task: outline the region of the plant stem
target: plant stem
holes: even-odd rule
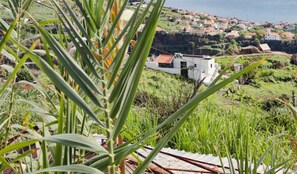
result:
[[[113,120],[110,116],[107,110],[108,110],[108,102],[106,98],[104,98],[104,103],[105,112],[104,110],[106,120],[107,138],[108,149],[110,161],[109,172],[110,174],[114,174],[115,172],[115,163],[114,146],[114,141],[112,136],[113,124]],[[105,82],[102,83],[103,91],[103,96],[107,96],[106,90],[106,86]]]
[[[64,95],[61,91],[60,98],[60,112],[58,118],[58,134],[62,134],[63,132],[63,127],[64,121],[63,123],[64,111]],[[56,145],[55,154],[56,154],[54,164],[56,166],[58,166],[62,164],[62,145],[58,144]]]
[[[10,130],[11,118],[13,114],[12,111],[15,98],[15,91],[16,75],[13,80],[12,85],[13,87],[12,88],[11,95],[9,103],[9,112],[8,116],[9,116],[8,122],[6,127],[5,140],[4,149],[7,146],[8,142],[8,135]],[[18,21],[16,25],[17,35],[17,40],[20,44],[21,36],[21,26],[22,28],[21,22]],[[18,56],[20,53],[20,51],[18,47],[17,46],[17,50],[16,51]],[[15,62],[15,66],[17,66],[18,62]]]
[[[103,100],[103,106],[105,110],[104,111],[106,126],[107,138],[107,142],[109,155],[110,161],[109,165],[108,170],[110,174],[114,174],[116,169],[115,162],[114,145],[115,143],[113,139],[112,133],[113,131],[113,120],[109,112],[109,107],[107,93],[107,86],[106,82],[107,82],[104,70],[104,66],[105,62],[103,58],[103,56],[100,61],[101,67],[102,67],[101,71],[102,77],[101,77],[102,82]],[[101,46],[101,42],[98,38],[98,42]]]
[[[14,87],[15,82],[15,78],[14,77],[13,85],[10,98],[9,104],[9,108],[8,121],[6,126],[5,141],[4,141],[5,143],[3,149],[8,145],[8,137],[10,129],[11,119],[12,115],[13,115],[12,111],[15,95],[15,85]]]

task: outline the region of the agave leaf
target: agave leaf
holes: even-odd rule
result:
[[[138,53],[135,51],[133,51],[130,56],[126,63],[124,68],[121,73],[118,79],[119,79],[112,92],[110,97],[109,98],[109,102],[112,102],[119,93],[121,91],[118,89],[122,89],[123,88],[125,84],[122,82],[126,81],[125,78],[127,78],[128,71],[131,70],[131,67],[136,64],[138,57],[137,57],[134,55]],[[111,87],[112,83],[113,85],[114,80],[116,77],[116,73],[118,72],[120,63],[121,60],[118,60],[116,59],[123,58],[119,56],[115,58],[116,60],[111,66],[110,69],[111,73],[112,72],[111,76],[109,80],[108,87]],[[134,50],[138,50],[143,48],[143,45],[139,45],[139,44],[134,48]],[[138,40],[138,43],[143,43],[144,42],[145,42],[144,36]],[[147,8],[143,14],[141,18],[142,19],[144,18],[146,13],[148,12],[149,8]],[[148,6],[149,7],[152,5],[150,4],[154,1],[151,1]],[[114,64],[119,64],[115,66],[117,67],[113,67]],[[133,23],[131,20],[132,24],[130,25],[133,25]],[[144,33],[144,31],[142,35],[146,34]],[[139,20],[140,23],[142,20]],[[133,20],[133,19],[134,18],[130,19]],[[139,24],[139,23],[137,24],[138,26]],[[133,34],[135,33],[134,31]],[[108,70],[107,73],[109,72]],[[137,13],[137,10],[136,11]]]
[[[24,152],[15,158],[13,159],[12,163],[14,163],[21,160],[22,159],[36,152],[38,150],[36,149],[32,149],[28,150]]]
[[[108,154],[102,154],[98,155],[89,160],[85,163],[85,165],[97,168],[98,169],[103,171],[106,170],[110,162],[110,160]]]
[[[34,174],[48,172],[64,172],[77,173],[94,174],[104,174],[101,171],[92,167],[87,166],[79,164],[77,164],[75,165],[60,166],[52,167],[48,168],[34,172],[33,172],[27,174]]]
[[[26,62],[29,57],[28,53],[27,55],[26,53],[24,56],[18,63],[15,67],[13,71],[9,76],[7,80],[0,91],[0,96],[3,93],[10,83],[15,77],[17,73],[20,69]],[[34,48],[38,45],[36,44],[40,41],[35,41],[30,48],[30,50],[36,49]],[[16,54],[15,56],[17,56]]]
[[[7,146],[4,148],[0,150],[0,156],[2,156],[7,153],[12,151],[26,147],[35,143],[39,141],[40,140],[33,139],[31,140],[22,142],[14,144]]]
[[[99,38],[103,38],[104,28],[105,30],[105,28],[109,22],[111,10],[115,0],[109,0],[106,6],[105,12],[103,16],[102,22],[101,23],[100,28],[98,32],[98,36]]]
[[[50,19],[46,20],[38,21],[38,24],[41,26],[52,24],[55,24],[61,22],[57,19]]]
[[[11,168],[15,173],[16,171],[16,170],[12,164],[12,163],[7,162],[7,160],[3,159],[5,158],[0,157],[0,163],[2,164],[0,169],[0,173],[2,173],[5,168],[7,167]]]
[[[93,18],[94,18],[95,24],[97,24],[97,29],[100,29],[101,24],[101,20],[103,12],[103,6],[105,1],[100,1],[98,2],[97,0],[96,5],[97,8],[95,10]],[[87,0],[83,0],[85,1]]]
[[[258,162],[257,160],[253,167],[253,173],[257,173],[257,170],[262,163],[263,163],[264,159],[271,150],[272,150],[273,146],[272,144],[264,153],[258,160]]]
[[[66,23],[60,18],[65,29],[68,33],[72,41],[75,46],[76,50],[79,52],[82,57],[84,62],[88,65],[88,67],[91,71],[95,77],[99,78],[99,75],[96,70],[96,66],[98,66],[100,67],[99,63],[97,61],[96,57],[95,57],[90,49],[83,39],[81,37],[79,34],[70,23],[66,18],[66,20],[68,23],[68,25],[64,24]],[[94,63],[93,63],[88,59],[91,58]]]
[[[1,53],[2,54],[8,58],[11,62],[15,62],[15,58],[12,54],[8,53],[4,48]]]
[[[10,8],[8,9],[10,9],[12,14],[14,18],[16,17],[18,12],[17,11],[18,4],[17,3],[15,0],[8,0],[8,3]]]
[[[0,125],[0,130],[3,130],[3,128],[7,122],[8,122],[11,117],[8,118],[4,120],[5,121],[1,120],[2,122]],[[0,114],[1,115],[3,115],[5,113],[3,112],[1,113]]]
[[[129,45],[141,23],[144,19],[147,13],[151,6],[153,1],[150,1],[150,2],[147,7],[142,14],[137,23],[136,22],[136,18],[139,12],[140,8],[140,6],[136,9],[133,15],[117,39],[113,44],[109,51],[105,56],[105,59],[107,59],[111,53],[113,51],[124,35],[127,29],[130,27],[130,31],[128,32],[125,40],[119,51],[112,62],[108,69],[106,73],[111,73],[110,76],[108,83],[108,88],[110,88],[114,83],[119,71],[125,55],[127,49]],[[113,93],[109,100],[111,102],[113,99],[114,94]],[[127,65],[132,61],[136,61],[133,59],[134,60],[130,60],[132,59],[128,60]],[[141,42],[141,39],[138,41]],[[138,49],[140,48],[136,48],[134,49]]]
[[[41,58],[16,41],[13,39],[10,40],[17,45],[22,51],[28,53],[28,54],[33,62],[48,76],[57,87],[59,89],[65,93],[68,97],[80,107],[100,126],[105,129],[105,125],[99,120],[95,114],[88,105],[76,92],[60,75],[56,72]]]
[[[92,158],[86,162],[85,161],[85,165],[86,165],[97,168],[98,169],[102,171],[104,171],[108,168],[108,164],[110,164],[110,159],[108,154],[100,154]],[[115,149],[115,164],[118,165],[119,165],[122,160],[125,159],[126,156],[132,153],[130,149],[134,147],[136,147],[131,145],[121,149]],[[134,151],[138,149],[140,149],[138,148],[136,149],[134,149]]]
[[[114,33],[115,30],[117,25],[118,25],[123,13],[126,8],[127,3],[128,5],[128,0],[126,0],[122,3],[124,4],[122,5],[120,10],[118,14],[116,14],[116,18],[112,23],[112,25],[109,30],[108,33],[107,37],[105,38],[105,42],[103,43],[103,47],[105,47],[107,43],[110,39]],[[124,32],[126,31],[124,30],[123,30]]]
[[[83,7],[82,3],[78,0],[75,0],[75,2],[77,6],[82,14],[89,28],[91,28],[92,32],[94,33],[97,28],[97,26],[95,22],[95,19],[93,18],[93,14],[92,14],[88,11],[86,11]],[[105,1],[99,1],[99,2],[103,3]],[[96,2],[98,3],[98,1]]]
[[[29,11],[34,1],[35,0],[25,0],[27,1],[23,1],[22,5],[22,9],[26,11]],[[23,15],[25,15],[24,13]]]
[[[124,91],[120,92],[121,96],[119,96],[119,100],[117,101],[121,107],[117,108],[118,104],[115,104],[110,113],[116,113],[118,109],[118,118],[115,124],[115,128],[113,131],[113,139],[116,139],[124,125],[130,109],[133,103],[134,98],[141,75],[142,72],[154,38],[155,30],[157,25],[155,21],[158,20],[159,15],[161,11],[160,10],[164,3],[165,2],[161,0],[157,1],[152,12],[151,13],[147,25],[144,30],[144,31],[131,54],[130,59],[135,61],[134,65],[130,66],[129,65],[125,65],[124,69],[120,77],[119,83],[115,84],[118,85],[114,88],[113,93],[117,90]],[[119,89],[120,85],[124,88]],[[121,80],[126,79],[125,82]],[[114,114],[111,116],[115,116]]]
[[[66,146],[79,148],[82,149],[94,152],[105,153],[107,153],[107,151],[98,143],[94,140],[93,141],[90,137],[86,137],[82,135],[76,134],[57,134],[59,135],[55,135],[44,137],[43,140],[50,142],[55,143]]]
[[[102,107],[102,106],[96,97],[93,93],[89,88],[91,88],[96,93],[101,93],[96,86],[89,76],[81,69],[77,63],[66,51],[56,40],[43,29],[39,26],[37,26],[39,30],[55,53],[64,66],[68,71],[72,78],[77,82],[80,87],[91,100],[98,106]]]
[[[2,52],[2,50],[9,39],[14,30],[14,29],[16,25],[19,20],[19,16],[18,18],[17,16],[10,26],[8,30],[5,34],[4,38],[1,40],[0,45],[0,52]]]
[[[93,41],[92,43],[91,39],[88,34],[84,27],[81,24],[81,23],[71,8],[65,0],[63,0],[64,4],[68,11],[74,22],[82,33],[87,40],[89,44],[90,47],[93,48],[94,48]],[[55,1],[53,1],[69,25],[69,26],[73,26],[72,25],[69,21],[68,17],[66,15],[63,11]]]
[[[14,70],[14,68],[8,65],[2,64],[1,66],[0,64],[0,68],[2,68],[6,70],[9,74],[13,72]]]

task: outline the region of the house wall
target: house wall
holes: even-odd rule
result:
[[[192,67],[192,69],[189,69],[188,75],[190,79],[199,80],[205,77],[206,76],[211,76],[215,73],[216,67],[215,61],[213,58],[211,59],[197,58],[187,57],[183,57],[183,60],[181,61],[186,61],[188,67]],[[196,68],[195,66],[196,63]]]
[[[172,74],[175,74],[180,75],[181,71],[180,72],[180,68],[175,68],[177,67],[171,68],[165,68],[159,67],[158,63],[154,62],[146,62],[146,67],[152,69],[165,72]]]
[[[152,69],[161,71],[166,72],[171,74],[175,74],[180,75],[181,73],[181,62],[187,62],[188,74],[188,78],[195,80],[200,80],[206,77],[205,81],[204,82],[209,84],[212,80],[213,75],[216,76],[216,72],[218,65],[219,64],[216,64],[214,59],[195,58],[189,57],[184,57],[182,58],[174,58],[173,61],[173,68],[167,68],[159,67],[158,63],[154,62],[146,62],[146,67]],[[196,68],[195,66],[196,63]]]
[[[173,60],[174,68],[180,69],[181,65],[181,62],[180,64],[181,60],[181,59],[178,58],[174,58]]]
[[[265,35],[265,40],[281,40],[280,36],[269,35]]]

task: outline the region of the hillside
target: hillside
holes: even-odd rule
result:
[[[240,58],[236,61],[245,65],[263,58],[267,59],[266,63],[243,78],[249,79],[243,86],[235,83],[228,86],[199,105],[195,112],[182,129],[169,144],[170,147],[188,151],[197,152],[201,154],[218,154],[218,150],[221,154],[226,154],[226,150],[222,145],[228,142],[235,141],[236,137],[240,137],[241,140],[248,138],[253,148],[249,149],[253,155],[257,156],[263,153],[272,143],[279,155],[273,160],[281,161],[294,154],[286,137],[296,136],[296,128],[293,123],[293,118],[291,112],[282,104],[275,99],[282,97],[292,102],[292,91],[295,91],[297,83],[295,74],[297,71],[297,66],[291,64],[288,58],[284,56],[275,55],[273,56],[266,56],[246,57]],[[148,130],[162,120],[179,108],[192,95],[194,86],[193,82],[181,78],[181,77],[147,69],[143,74],[136,99],[134,108],[130,120],[132,124],[127,128],[137,135],[144,129]],[[228,58],[226,59],[217,59],[216,61],[225,66],[233,59]],[[161,133],[154,135],[158,138],[163,138]],[[237,145],[233,144],[229,148],[234,150]],[[155,145],[156,140],[152,140],[150,145]],[[265,162],[271,162],[272,159],[267,158]],[[202,86],[199,91],[203,91],[206,87]],[[233,73],[235,71],[229,70],[227,74]],[[250,134],[245,134],[247,130]],[[279,135],[284,135],[284,137],[279,137]]]
[[[277,24],[267,23],[262,24],[253,22],[245,21],[235,18],[225,18],[205,13],[195,12],[179,9],[165,7],[158,21],[157,38],[154,42],[152,54],[159,54],[160,51],[172,53],[179,52],[190,54],[223,55],[239,54],[241,47],[246,47],[250,45],[257,46],[261,43],[268,43],[272,50],[286,52],[292,54],[296,53],[297,44],[294,32],[296,29],[296,25],[285,22]],[[30,11],[35,18],[40,21],[48,21],[52,19],[57,19],[54,9],[50,6],[40,3],[34,3]],[[0,10],[0,15],[5,17],[2,18],[9,21],[11,17],[5,8],[9,6],[5,0],[0,0],[1,5]],[[32,29],[33,26],[29,24],[23,26],[32,32],[30,33],[26,33],[27,37],[33,37],[35,29]],[[130,5],[126,8],[134,10],[137,7]],[[277,38],[271,40],[270,35],[277,36]],[[165,45],[160,45],[160,43],[165,43]],[[72,5],[71,0],[68,4]],[[182,39],[178,38],[180,37],[185,37]]]

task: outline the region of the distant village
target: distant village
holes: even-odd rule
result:
[[[245,37],[243,38],[250,39],[255,38],[267,40],[295,40],[295,33],[297,32],[295,23],[284,22],[276,23],[264,22],[264,23],[244,21],[234,17],[232,18],[226,18],[213,15],[203,12],[195,12],[176,8],[166,7],[161,15],[160,23],[157,31],[170,32],[178,33],[179,32],[183,32],[199,34],[216,35],[221,34],[227,37],[232,38]],[[130,6],[136,6],[140,3],[136,1],[130,1]]]
[[[188,78],[198,81],[203,79],[205,84],[209,84],[217,77],[221,67],[215,61],[214,56],[236,55],[245,54],[265,54],[274,51],[288,52],[281,49],[284,48],[289,48],[297,53],[297,42],[293,42],[296,38],[294,33],[297,33],[296,24],[293,23],[283,22],[276,24],[267,22],[263,23],[251,22],[244,21],[236,18],[227,18],[215,16],[207,13],[200,12],[196,12],[175,8],[166,7],[161,14],[157,29],[157,32],[151,50],[151,56],[146,64],[146,67],[157,70],[163,71],[168,73],[181,75]],[[127,22],[135,12],[132,10],[140,4],[137,0],[129,0],[129,6],[124,12],[122,19]],[[57,32],[57,26],[44,27],[53,33]],[[9,60],[0,55],[0,62],[4,63]],[[141,33],[145,24],[142,24],[138,31]],[[291,42],[289,47],[282,42]],[[142,8],[146,8],[147,4],[142,4]],[[4,34],[0,32],[0,37]],[[270,42],[277,42],[276,44]]]
[[[206,13],[196,12],[192,12],[185,10],[173,8],[167,8],[174,13],[180,14],[181,18],[173,17],[168,16],[168,21],[172,22],[172,25],[181,23],[183,20],[185,24],[183,30],[185,32],[214,35],[220,34],[224,34],[228,37],[235,38],[242,36],[246,38],[254,38],[257,34],[263,36],[265,40],[291,40],[295,39],[295,34],[293,33],[296,29],[296,24],[289,23],[287,22],[283,22],[276,24],[271,23],[267,22],[263,23],[253,22],[244,21],[236,18],[225,18],[216,16]],[[174,32],[178,32],[177,30]],[[257,29],[259,33],[257,33]]]
[[[204,84],[209,85],[217,75],[221,67],[217,64],[212,56],[233,55],[238,55],[253,54],[258,55],[270,53],[273,51],[284,51],[277,48],[285,42],[292,42],[296,39],[295,34],[297,31],[295,23],[283,22],[277,23],[263,22],[265,23],[243,21],[237,18],[226,18],[217,16],[202,12],[196,12],[175,8],[165,7],[161,14],[153,47],[156,51],[152,55],[146,64],[147,68],[153,69],[173,74],[177,74],[198,81],[203,80]],[[130,1],[130,9],[139,5],[139,1]],[[237,63],[234,68],[239,71],[243,66]],[[140,33],[144,27],[140,27],[139,29]],[[143,4],[143,9],[147,4]]]

